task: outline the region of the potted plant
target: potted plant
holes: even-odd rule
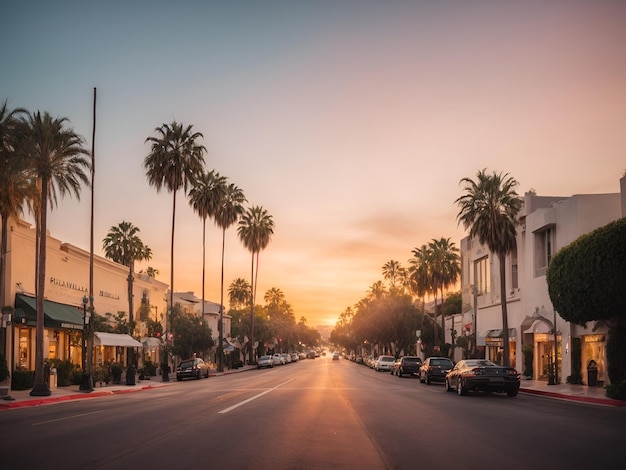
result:
[[[533,362],[534,350],[533,345],[525,345],[522,350],[524,359],[524,370],[523,375],[528,379],[533,379]]]
[[[113,384],[117,384],[117,385],[121,384],[121,379],[123,368],[121,364],[119,363],[113,362],[110,367],[112,380],[113,380]]]

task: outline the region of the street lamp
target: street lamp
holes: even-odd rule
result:
[[[79,390],[88,393],[93,391],[91,376],[87,370],[87,352],[86,337],[87,327],[89,323],[90,316],[90,312],[87,311],[87,306],[88,300],[87,296],[84,296],[82,301],[83,303],[83,307],[84,319],[82,335],[82,364],[83,374],[82,381],[80,385]]]

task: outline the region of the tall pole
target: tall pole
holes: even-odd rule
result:
[[[554,359],[553,363],[554,369],[554,380],[555,384],[559,384],[558,373],[558,354],[557,335],[556,312],[557,311],[553,309],[554,313]]]

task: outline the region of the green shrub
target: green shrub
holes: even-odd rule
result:
[[[0,354],[0,382],[2,382],[8,379],[10,375],[5,356],[1,351]]]
[[[606,396],[609,398],[619,400],[626,401],[626,379],[619,384],[613,384],[606,387]]]
[[[566,382],[570,384],[575,384],[582,385],[583,383],[582,369],[581,348],[581,342],[580,338],[572,338],[572,348],[571,352],[572,362],[572,375],[567,377]]]
[[[156,365],[151,361],[147,360],[145,361],[144,362],[144,375],[147,376],[156,376]]]
[[[66,387],[72,385],[77,385],[81,383],[82,379],[82,369],[72,363],[69,359],[65,360],[57,359],[48,359],[46,362],[46,371],[48,367],[57,369],[57,386],[62,387]]]
[[[34,380],[34,371],[24,370],[15,370],[12,375],[11,390],[27,390],[33,388]]]
[[[526,377],[533,377],[533,363],[534,349],[533,345],[525,345],[522,350],[524,359],[524,370],[523,375]]]

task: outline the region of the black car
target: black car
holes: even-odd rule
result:
[[[420,367],[419,374],[420,382],[428,384],[432,382],[445,382],[446,373],[454,367],[453,363],[449,358],[441,357],[428,357]]]
[[[176,370],[176,377],[178,381],[182,381],[185,378],[192,378],[199,379],[203,377],[208,378],[209,376],[209,365],[199,358],[193,358],[191,359],[183,360],[179,365]]]
[[[402,356],[394,365],[393,374],[399,377],[403,377],[404,375],[413,376],[417,376],[419,373],[419,369],[422,363],[421,358],[414,356]]]
[[[447,373],[445,380],[446,391],[456,390],[459,395],[464,396],[470,391],[499,392],[506,393],[510,397],[515,397],[518,393],[520,386],[520,375],[515,368],[501,366],[485,359],[466,359],[458,362],[454,368]]]

